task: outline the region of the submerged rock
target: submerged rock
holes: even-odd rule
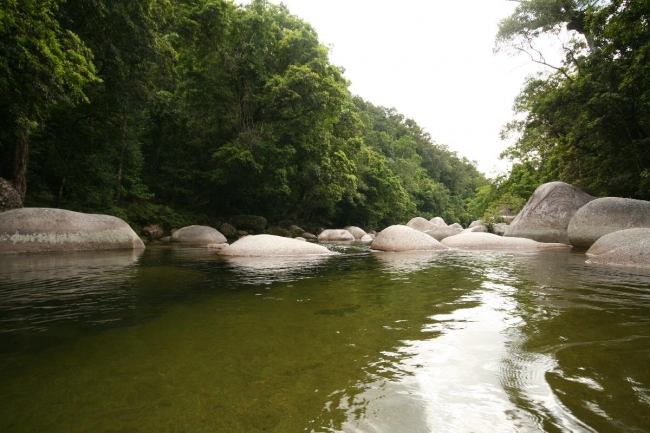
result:
[[[371,245],[372,249],[383,251],[395,251],[393,252],[420,250],[443,250],[448,249],[432,237],[425,233],[407,226],[399,225],[393,225],[383,230],[376,236]]]
[[[594,200],[587,204],[575,213],[568,226],[568,236],[572,245],[579,247],[590,247],[601,237],[607,234],[622,230],[633,228],[650,228],[650,202],[646,201],[613,197],[607,197]]]
[[[576,187],[562,182],[552,182],[541,185],[537,188],[522,210],[515,218],[505,231],[504,237],[514,237],[527,238],[541,242],[557,242],[570,244],[567,230],[570,221],[577,211],[595,198],[585,193]]]
[[[220,250],[219,254],[227,256],[254,256],[258,257],[277,256],[314,255],[330,255],[335,254],[324,246],[306,242],[301,240],[271,235],[252,235],[240,239],[230,245],[225,247]]]
[[[227,241],[226,237],[214,228],[207,226],[193,225],[191,226],[184,227],[174,232],[171,237],[170,242],[175,243],[202,244],[200,245],[209,244],[215,244],[226,243]]]
[[[130,249],[145,249],[143,242],[127,223],[117,217],[106,215],[80,213],[66,210],[42,208],[22,208],[0,213],[0,253],[11,253],[57,251],[89,250]]]
[[[526,238],[518,238],[510,237],[506,238],[490,233],[469,232],[449,237],[442,240],[442,244],[450,248],[473,249],[530,249],[553,248],[570,248],[570,246],[560,243],[542,243]]]
[[[592,263],[625,266],[637,266],[650,267],[650,228],[634,228],[613,232],[600,237],[590,248],[586,253],[589,258],[588,263]]]

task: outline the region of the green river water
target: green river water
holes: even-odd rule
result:
[[[330,246],[342,255],[312,259],[223,259],[205,249],[152,246],[142,253],[120,252],[0,256],[0,432],[491,432],[650,432],[650,270],[586,265],[584,254],[566,251],[538,252],[482,252],[371,253],[366,246]]]

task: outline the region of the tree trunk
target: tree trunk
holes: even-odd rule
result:
[[[26,175],[28,158],[29,132],[18,129],[14,150],[13,173],[13,186],[20,195],[21,199],[24,203],[27,185]]]
[[[127,117],[124,113],[123,122],[123,126],[122,124],[123,130],[121,148],[120,154],[119,165],[117,176],[116,195],[116,205],[119,206],[121,197],[121,184],[122,178],[123,162],[126,145],[127,127]]]

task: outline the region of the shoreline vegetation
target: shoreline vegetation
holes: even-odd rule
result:
[[[562,180],[593,196],[650,199],[650,114],[647,52],[650,48],[650,29],[637,23],[647,22],[649,11],[640,1],[521,1],[511,16],[501,21],[495,50],[534,53],[536,38],[568,29],[571,38],[563,47],[567,58],[559,65],[550,65],[549,72],[529,79],[513,105],[517,119],[504,127],[503,136],[515,134],[517,141],[502,155],[513,162],[511,172],[489,180],[466,158],[462,158],[394,108],[379,107],[349,92],[343,66],[332,65],[315,29],[284,7],[261,0],[240,7],[228,0],[166,1],[96,1],[91,8],[82,0],[47,0],[38,2],[6,2],[2,4],[0,50],[0,178],[8,179],[25,207],[52,208],[115,216],[127,222],[138,234],[155,224],[164,232],[194,224],[220,228],[236,215],[265,215],[270,226],[288,230],[293,224],[315,234],[323,227],[357,226],[377,231],[418,216],[456,222],[465,227],[480,218],[491,228],[502,215],[515,216],[540,184]]]

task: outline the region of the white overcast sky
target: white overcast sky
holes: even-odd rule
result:
[[[346,78],[351,81],[351,92],[377,105],[396,108],[398,112],[413,119],[430,134],[435,142],[448,145],[450,149],[477,162],[479,170],[490,176],[507,168],[507,164],[497,157],[509,145],[498,138],[501,127],[512,119],[512,104],[526,77],[541,68],[526,58],[493,53],[494,39],[499,21],[511,13],[517,3],[505,0],[282,0],[291,13],[312,24],[318,33],[320,42],[331,48],[330,62],[344,68]]]

